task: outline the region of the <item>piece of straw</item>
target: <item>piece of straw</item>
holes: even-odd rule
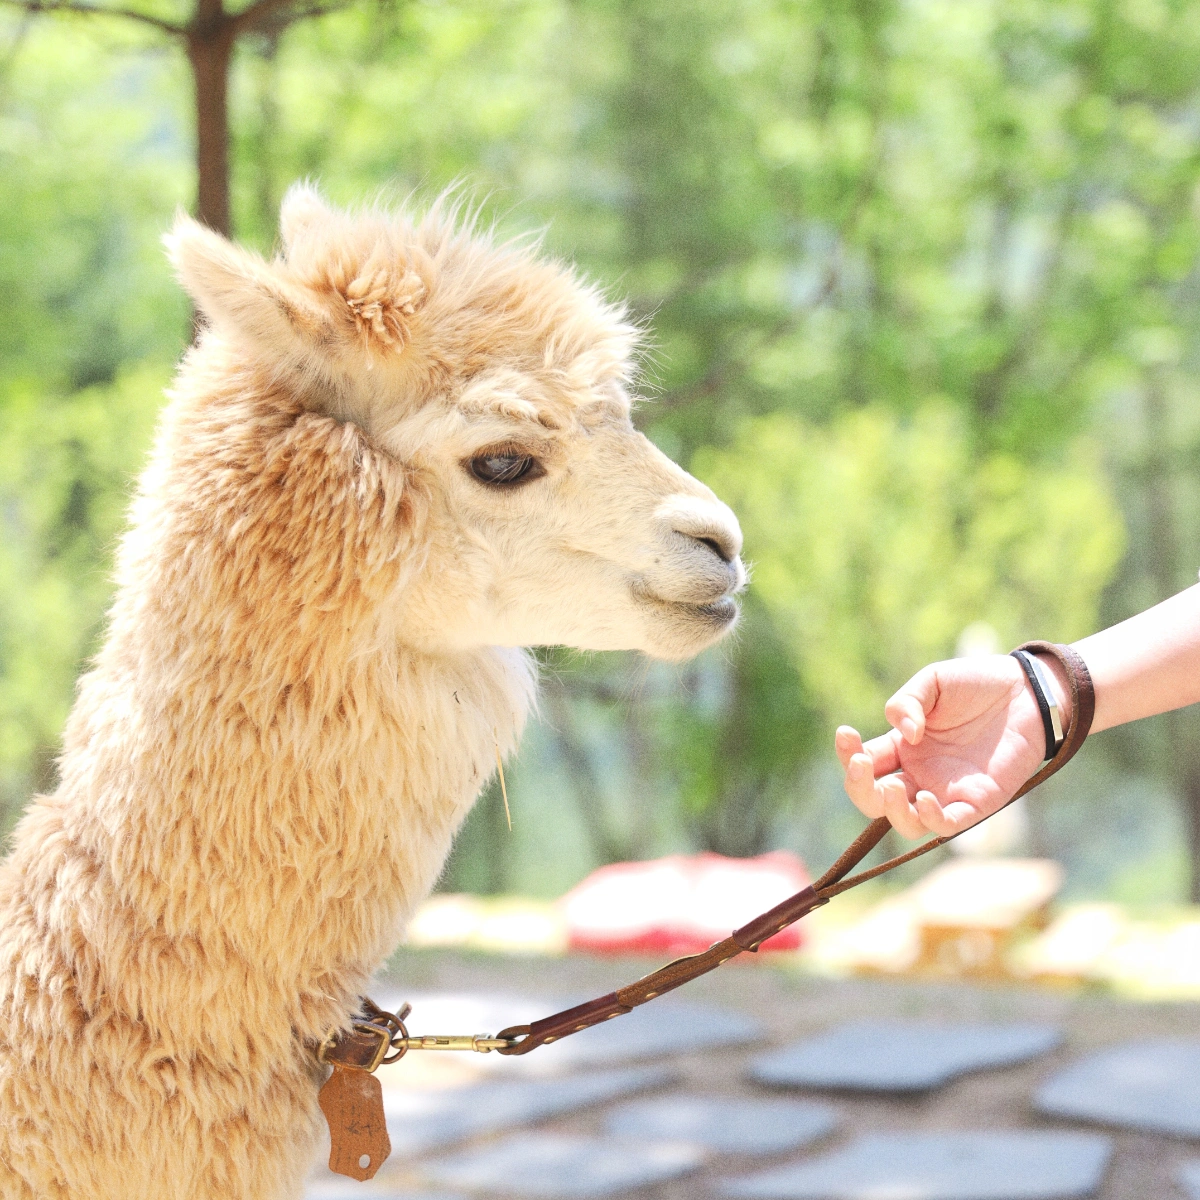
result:
[[[512,824],[501,755],[498,740],[498,733],[494,728],[494,741],[498,771],[507,823],[509,832],[512,833]]]

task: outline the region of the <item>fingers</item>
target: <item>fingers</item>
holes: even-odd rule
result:
[[[898,691],[890,698],[885,706],[885,715],[890,724],[899,732],[910,745],[916,745],[924,735],[927,713],[931,711],[937,701],[939,689],[935,664],[924,668],[915,675]]]
[[[902,768],[899,757],[899,738],[895,731],[888,732],[863,744],[862,750],[872,761],[875,778],[898,771]]]
[[[852,756],[863,751],[862,739],[857,730],[849,726],[839,726],[835,733],[835,750],[843,768],[848,768]]]
[[[903,776],[893,773],[876,782],[876,789],[882,795],[883,813],[898,833],[903,837],[910,839],[920,838],[927,831],[915,806],[909,797],[908,787]]]
[[[892,784],[884,783],[899,767],[895,733],[885,734],[864,744],[858,732],[849,726],[841,726],[835,734],[835,749],[846,772],[844,787],[850,799],[865,816],[873,819],[885,814],[885,799]],[[893,800],[900,821],[910,823],[908,817],[899,814],[899,805]]]
[[[873,819],[883,815],[884,811],[882,794],[879,790],[875,780],[872,760],[867,754],[859,752],[853,755],[847,765],[844,786],[847,794],[856,807],[866,816]]]
[[[845,789],[850,799],[861,812],[870,819],[886,816],[895,829],[905,838],[918,838],[926,832],[922,819],[909,797],[910,784],[902,774],[886,774],[877,780],[874,776],[874,767],[871,759],[865,752],[852,755],[847,768],[845,782]]]
[[[951,836],[976,823],[980,816],[974,806],[963,802],[953,802],[943,806],[933,793],[925,789],[917,790],[904,773],[892,773],[876,779],[873,774],[873,765],[867,753],[858,753],[851,756],[846,772],[845,789],[850,799],[865,816],[873,820],[884,815],[903,838],[916,839],[932,833],[938,836]]]
[[[872,761],[874,777],[898,771],[900,767],[894,733],[884,734],[864,744],[858,731],[849,726],[840,726],[835,733],[835,750],[843,768],[848,768],[853,755],[865,753]]]
[[[916,793],[914,804],[916,812],[923,826],[931,832],[940,837],[950,837],[976,824],[981,818],[979,811],[974,806],[961,801],[948,803],[944,805],[929,791],[923,790]]]

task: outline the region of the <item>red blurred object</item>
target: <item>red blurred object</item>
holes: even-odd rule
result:
[[[734,859],[711,853],[688,856],[672,856],[653,861],[612,864],[596,870],[561,900],[571,949],[603,953],[636,953],[682,955],[700,952],[759,914],[781,902],[811,882],[803,862],[793,852],[776,851],[752,858]],[[802,923],[785,929],[762,944],[762,950],[795,950],[803,944]]]

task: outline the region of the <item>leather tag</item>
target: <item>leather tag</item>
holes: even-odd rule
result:
[[[362,1181],[371,1179],[390,1154],[391,1145],[386,1126],[381,1084],[375,1076],[366,1071],[334,1065],[332,1073],[319,1092],[318,1101],[329,1127],[331,1140],[329,1166],[332,1171]]]

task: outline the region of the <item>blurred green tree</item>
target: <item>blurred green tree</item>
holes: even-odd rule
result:
[[[1124,523],[1093,446],[1079,443],[1053,473],[1004,452],[973,455],[962,411],[943,403],[928,405],[906,418],[879,404],[850,411],[821,427],[784,413],[752,419],[727,450],[704,449],[696,458],[700,472],[739,512],[749,543],[756,547],[754,589],[782,632],[809,694],[819,703],[824,728],[844,721],[875,729],[886,699],[916,666],[944,656],[971,624],[986,623],[1002,644],[1017,644],[1035,630],[1052,640],[1071,641],[1096,628],[1099,600],[1124,552]]]
[[[737,640],[680,669],[548,653],[547,737],[587,824],[594,858],[642,854],[686,843],[746,854],[771,843],[837,719],[860,718],[923,660],[951,653],[962,624],[986,618],[1007,638],[1081,632],[1100,591],[1100,620],[1114,619],[1192,580],[1200,555],[1196,195],[1200,177],[1200,3],[1196,0],[930,0],[917,6],[886,0],[495,0],[348,6],[343,12],[245,40],[230,59],[231,223],[263,249],[273,244],[277,197],[294,177],[319,175],[336,201],[357,201],[377,188],[431,194],[462,177],[503,231],[546,223],[545,243],[630,299],[653,330],[639,424],[666,450],[739,500],[757,573]],[[134,33],[66,31],[13,11],[0,61],[0,395],[62,401],[101,385],[122,405],[129,363],[167,361],[179,350],[182,313],[153,245],[190,183],[190,104],[179,73]],[[1188,817],[1200,891],[1200,731],[1184,716],[1113,735],[1090,751],[1126,768],[1164,773]],[[14,479],[49,452],[23,424],[13,438],[26,448]],[[942,463],[928,496],[905,456]],[[26,529],[47,529],[15,491],[8,502]],[[904,565],[889,557],[880,529],[912,544]],[[1121,535],[1112,494],[1129,528],[1129,552],[1113,570]],[[62,618],[94,629],[99,608]],[[503,886],[504,870],[492,862],[487,886]],[[143,10],[182,24],[181,9]],[[36,647],[20,674],[36,680]]]
[[[349,0],[331,0],[326,4],[289,0],[255,0],[239,10],[226,10],[224,0],[194,0],[188,12],[166,16],[146,8],[131,8],[88,3],[84,0],[3,0],[4,4],[23,10],[27,14],[65,14],[70,16],[109,17],[147,27],[184,49],[191,73],[193,87],[196,179],[196,214],[201,221],[229,237],[232,232],[230,200],[229,126],[228,103],[230,68],[239,39],[258,35],[274,45],[282,32],[295,23],[324,15],[344,5]]]

